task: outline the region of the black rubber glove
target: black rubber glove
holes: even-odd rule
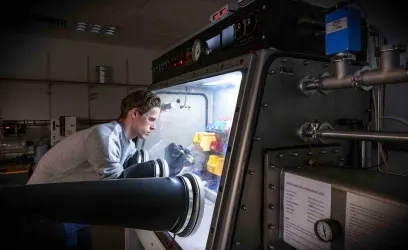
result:
[[[164,157],[165,159],[168,163],[170,172],[169,177],[173,177],[180,173],[184,167],[192,166],[194,162],[193,156],[191,154],[189,150],[185,149],[180,145],[178,145],[174,143],[170,143],[165,149],[165,153]]]

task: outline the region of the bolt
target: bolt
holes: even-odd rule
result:
[[[274,74],[276,72],[274,70],[270,70],[269,72],[268,70],[268,74]]]
[[[326,150],[321,150],[321,152],[322,154],[326,154]]]
[[[241,209],[246,210],[247,210],[247,206],[246,205],[243,205],[242,204]]]
[[[309,92],[308,91],[307,96],[311,96],[311,93]]]
[[[344,161],[344,158],[342,157],[339,158],[340,161]]]
[[[282,63],[284,63],[288,60],[286,58],[282,58],[281,62],[282,60]]]
[[[274,210],[274,205],[270,204],[268,206],[269,209]]]
[[[329,65],[329,63],[325,63],[324,62],[323,67],[328,67]]]
[[[283,154],[278,154],[278,156],[279,158],[283,158]]]
[[[273,190],[275,189],[275,185],[271,184],[269,184],[269,188]]]
[[[263,4],[262,9],[266,9],[266,6],[264,5]]]
[[[270,165],[270,168],[275,169],[275,166],[274,165]]]
[[[314,153],[310,151],[309,150],[308,155],[312,155]]]
[[[304,64],[305,66],[309,64],[309,61],[305,60],[307,61],[304,61]]]
[[[254,175],[254,171],[250,170],[248,172],[249,175]]]
[[[338,153],[339,151],[340,150],[336,149],[335,148],[334,153]]]
[[[276,248],[274,246],[270,245],[268,247],[269,250],[274,250]]]
[[[270,225],[269,223],[268,228],[273,230],[274,229],[276,228],[271,224]]]
[[[259,141],[262,139],[259,137],[254,137],[254,140]]]
[[[299,154],[295,152],[294,151],[293,156],[295,156],[295,157],[299,155]]]
[[[263,107],[265,108],[269,106],[267,103],[263,103],[262,106]]]
[[[265,35],[262,35],[262,39],[265,39],[266,38]]]
[[[240,241],[236,241],[235,244],[238,246],[241,244]]]

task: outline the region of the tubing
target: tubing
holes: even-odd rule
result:
[[[6,219],[27,217],[46,221],[65,222],[94,225],[108,225],[128,227],[152,231],[169,231],[183,237],[187,236],[195,232],[200,225],[204,209],[205,195],[204,187],[198,177],[192,174],[183,174],[185,175],[172,178],[158,178],[124,179],[104,181],[95,181],[14,186],[6,186],[0,187],[0,214],[7,215]]]
[[[388,142],[408,142],[408,134],[404,133],[382,132],[355,131],[349,131],[327,130],[317,130],[315,134],[315,138],[333,139],[354,140],[365,141]],[[306,135],[312,136],[312,133],[306,133]]]

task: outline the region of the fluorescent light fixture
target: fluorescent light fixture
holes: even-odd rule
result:
[[[206,86],[213,86],[227,84],[238,84],[241,82],[242,76],[242,75],[233,74],[225,76],[223,79],[222,79],[209,82],[204,83],[201,85]]]
[[[84,22],[77,22],[76,30],[82,32],[87,31],[93,33],[99,34],[100,33],[107,35],[114,35],[116,30],[116,28],[112,26],[104,26],[97,24],[88,24]]]
[[[105,34],[108,35],[114,35],[116,28],[114,27],[109,27],[105,30]]]
[[[93,25],[92,29],[91,30],[92,33],[99,33],[101,30],[101,25]]]
[[[77,31],[85,31],[85,30],[87,26],[87,24],[83,22],[78,22],[76,28]]]

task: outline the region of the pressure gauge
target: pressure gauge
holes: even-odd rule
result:
[[[317,237],[320,241],[326,242],[330,242],[336,239],[340,236],[341,232],[340,224],[336,221],[331,219],[322,219],[324,220],[319,220],[315,222],[314,229],[315,233]]]
[[[204,47],[202,42],[198,39],[194,41],[192,49],[192,58],[194,62],[197,62],[202,54],[203,50],[204,52]]]

